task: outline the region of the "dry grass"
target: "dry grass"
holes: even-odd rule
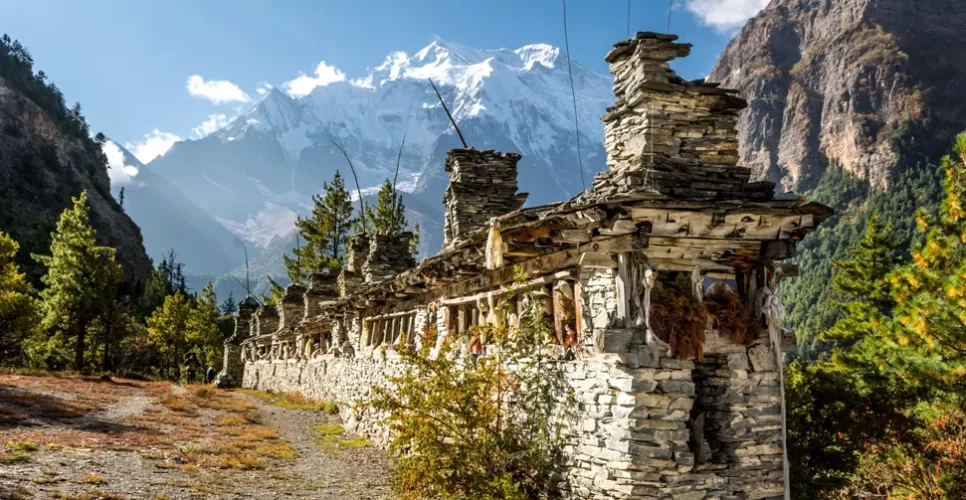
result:
[[[159,468],[190,470],[197,468],[256,470],[265,469],[271,461],[296,459],[296,452],[275,430],[261,425],[255,405],[228,392],[201,385],[188,386],[183,394],[175,394],[170,383],[105,381],[66,374],[40,377],[20,374],[6,377],[0,393],[0,424],[12,419],[22,422],[43,417],[45,425],[12,425],[3,437],[8,440],[0,449],[0,464],[12,464],[31,460],[35,452],[71,453],[77,448],[136,451]],[[140,414],[115,422],[94,419],[78,427],[78,417],[91,417],[125,395],[150,395],[153,404]],[[80,484],[101,485],[105,478],[91,474],[73,481]],[[296,407],[308,401],[297,397],[284,400]],[[38,484],[59,482],[54,478],[43,478]],[[180,461],[167,461],[172,456],[181,457]]]
[[[80,484],[99,485],[103,485],[108,483],[101,475],[94,473],[88,473],[82,477],[75,480],[73,482]]]
[[[342,426],[334,424],[325,424],[311,427],[310,427],[318,445],[328,453],[335,453],[342,449],[354,449],[367,447],[371,444],[369,439],[362,437],[347,438]]]
[[[271,392],[251,390],[246,390],[244,392],[270,404],[283,408],[296,410],[319,411],[328,414],[333,415],[338,413],[339,407],[337,403],[330,401],[315,401],[297,392],[279,394]]]

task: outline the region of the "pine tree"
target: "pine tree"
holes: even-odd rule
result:
[[[833,261],[832,265],[835,272],[831,288],[836,296],[834,303],[843,316],[828,330],[819,335],[824,340],[838,341],[839,345],[848,346],[874,333],[888,322],[895,304],[888,276],[900,262],[897,253],[898,244],[892,233],[892,223],[881,226],[878,213],[874,213],[870,218],[862,238],[847,251],[848,259]]]
[[[353,212],[350,195],[340,174],[337,170],[331,183],[323,183],[323,196],[313,195],[314,208],[311,215],[306,218],[299,218],[296,223],[302,243],[292,251],[293,256],[284,256],[284,261],[290,282],[304,284],[312,273],[327,268],[336,270],[342,267],[345,246],[354,222],[352,216]]]
[[[48,341],[74,344],[74,369],[85,370],[85,354],[87,347],[87,330],[95,320],[103,315],[106,308],[113,306],[122,274],[120,265],[115,262],[115,249],[96,245],[96,233],[90,225],[86,191],[73,200],[73,206],[62,213],[51,239],[50,255],[33,255],[36,260],[48,269],[42,280],[46,287],[42,292],[44,317],[41,325],[48,335]],[[56,349],[56,345],[47,346]]]
[[[966,351],[966,207],[966,132],[958,134],[953,150],[954,156],[948,155],[943,158],[940,165],[946,175],[942,185],[946,195],[940,206],[938,218],[921,211],[916,215],[920,231],[925,240],[913,247],[911,263],[903,267],[892,279],[897,304],[896,315],[904,329],[897,340],[902,345],[913,343],[924,344],[928,351],[943,357],[943,362],[962,362]]]
[[[121,208],[123,211],[124,206],[125,194],[125,187],[121,186],[119,193],[118,201]]]
[[[218,326],[219,313],[217,302],[212,283],[208,282],[203,289],[194,306],[189,313],[185,333],[185,339],[188,345],[199,350],[202,355],[199,359],[204,365],[216,365],[222,357],[224,339]]]
[[[36,292],[26,279],[25,274],[21,273],[14,260],[19,248],[18,243],[5,233],[0,230],[0,364],[19,356],[22,351],[21,343],[34,333],[41,317],[40,303],[36,300]]]
[[[371,230],[378,234],[388,235],[389,234],[396,234],[406,229],[407,223],[405,216],[405,207],[403,203],[402,195],[394,196],[394,190],[391,182],[387,178],[377,195],[377,202],[375,206],[369,206],[368,219]]]
[[[147,320],[149,343],[153,345],[159,354],[161,362],[160,375],[176,380],[180,377],[180,367],[183,355],[187,352],[186,333],[188,329],[189,318],[192,314],[192,309],[189,298],[178,290],[172,295],[166,297],[162,306],[155,310]]]
[[[152,314],[155,310],[163,304],[166,297],[177,292],[188,295],[185,276],[183,271],[184,263],[178,262],[176,252],[172,249],[163,256],[161,261],[153,271],[147,282],[143,293],[136,303],[135,309],[136,317],[142,321]]]
[[[233,297],[233,293],[230,291],[228,297],[222,302],[221,307],[221,311],[222,315],[229,316],[233,315],[237,310],[237,304]]]

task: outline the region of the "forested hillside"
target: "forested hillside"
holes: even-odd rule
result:
[[[86,190],[91,210],[91,222],[97,233],[99,243],[117,249],[117,258],[123,269],[125,282],[134,289],[144,285],[150,272],[151,263],[145,252],[140,231],[111,194],[106,159],[101,149],[104,135],[92,136],[78,103],[69,109],[60,90],[42,71],[34,72],[32,56],[20,43],[5,36],[0,40],[0,166],[0,230],[7,232],[22,244],[17,260],[35,285],[44,271],[30,257],[31,253],[44,253],[50,244],[50,237],[60,213],[71,205],[71,199]]]

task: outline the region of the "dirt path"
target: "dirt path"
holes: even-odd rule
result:
[[[338,419],[321,411],[283,408],[249,394],[214,391],[197,385],[186,388],[160,383],[109,382],[47,377],[10,376],[0,373],[0,499],[119,500],[310,498],[317,499],[388,499],[389,460],[384,452],[339,433]],[[329,433],[329,444],[320,443],[318,428]]]

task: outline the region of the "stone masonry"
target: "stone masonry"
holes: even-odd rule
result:
[[[773,184],[749,182],[749,172],[737,166],[736,120],[745,103],[726,88],[677,78],[667,63],[691,51],[673,35],[643,33],[617,44],[608,55],[617,103],[604,116],[609,169],[597,176],[593,189],[582,198],[550,206],[522,209],[526,196],[517,192],[517,153],[452,149],[444,163],[451,180],[445,194],[445,243],[442,253],[416,264],[408,250],[411,233],[354,237],[347,246],[347,264],[334,283],[332,277],[314,273],[308,287],[290,286],[277,309],[249,304],[239,309],[235,335],[226,343],[224,385],[303,394],[311,398],[337,401],[347,429],[386,445],[389,435],[384,416],[364,405],[377,386],[392,390],[389,379],[401,372],[400,351],[421,346],[424,332],[436,331],[436,347],[447,338],[463,343],[461,356],[488,356],[493,352],[478,328],[493,324],[519,325],[528,304],[517,295],[524,287],[549,301],[540,311],[552,333],[543,352],[558,363],[568,392],[559,398],[574,410],[560,412],[566,424],[560,487],[566,498],[593,500],[776,500],[786,496],[784,407],[780,359],[782,331],[778,282],[793,267],[777,262],[794,254],[794,244],[832,214],[830,209],[795,196],[774,197]],[[736,344],[717,332],[711,316],[700,352],[684,359],[661,338],[663,322],[652,319],[651,290],[657,287],[679,299],[702,301],[709,286],[726,288],[768,330],[746,344]]]
[[[517,163],[520,158],[519,154],[511,153],[501,154],[492,150],[480,151],[472,149],[454,149],[448,153],[445,163],[445,170],[449,173],[450,183],[444,195],[443,203],[445,212],[444,233],[444,247],[451,247],[467,235],[485,226],[490,219],[513,211],[522,207],[528,196],[524,193],[517,193]]]
[[[737,121],[739,113],[748,104],[731,91],[702,81],[690,82],[681,79],[670,69],[669,60],[689,55],[691,44],[675,43],[677,36],[652,33],[639,33],[633,39],[617,43],[606,58],[614,78],[614,87],[617,103],[609,108],[603,118],[609,170],[597,175],[594,186],[595,196],[602,197],[638,192],[650,192],[691,198],[768,200],[773,197],[774,183],[749,183],[750,170],[734,166],[738,161]]]

